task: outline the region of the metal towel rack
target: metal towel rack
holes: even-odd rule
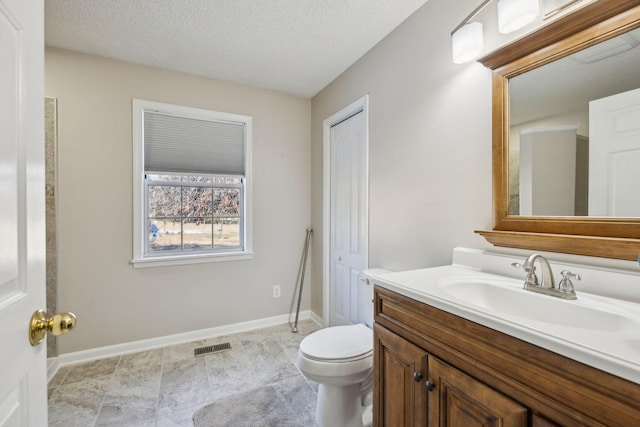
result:
[[[301,261],[298,273],[298,279],[299,283],[298,288],[298,297],[297,306],[294,325],[292,327],[292,333],[298,333],[298,322],[301,300],[306,267],[308,251],[311,238],[312,231],[311,227],[306,230],[306,236],[302,254]]]

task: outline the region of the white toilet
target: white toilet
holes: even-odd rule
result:
[[[369,281],[369,277],[390,272],[382,269],[373,269],[363,271],[359,285],[358,300],[358,324],[329,327],[310,334],[301,341],[296,361],[296,365],[303,375],[319,384],[316,412],[316,424],[320,427],[366,427],[372,425],[373,345],[373,302],[373,287]]]

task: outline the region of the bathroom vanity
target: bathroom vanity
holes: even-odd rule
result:
[[[501,319],[471,302],[449,297],[442,290],[450,276],[492,278],[477,270],[446,266],[382,276],[374,281],[374,426],[470,426],[479,425],[524,426],[640,426],[640,359],[640,348],[635,348],[640,330],[632,330],[638,317],[627,323],[622,317],[609,325],[603,317],[601,330],[581,331],[578,325],[562,325],[562,319],[558,319],[557,334],[544,332],[543,323],[554,324],[554,319],[526,320],[527,311],[536,309],[537,300],[526,306],[518,298],[513,299],[514,313]],[[616,336],[631,342],[630,346],[603,342],[603,348],[588,343],[589,338]],[[550,302],[550,311],[541,310],[540,316],[555,316],[554,297],[534,295],[543,303]],[[563,301],[571,311],[579,304],[589,305],[589,296],[578,289],[578,302]],[[623,302],[623,310],[629,308],[632,316],[638,304]],[[528,293],[519,286],[503,290],[509,292]],[[578,336],[573,342],[566,342],[562,333]],[[508,321],[522,316],[522,323]],[[615,308],[609,312],[605,308],[607,315],[616,313]],[[606,347],[617,348],[609,354]],[[432,280],[420,281],[421,275]]]
[[[621,149],[616,160],[613,155],[597,155],[596,147],[607,146],[610,137],[640,134],[640,95],[637,78],[625,88],[613,85],[627,80],[611,71],[637,70],[622,52],[636,60],[640,29],[640,0],[599,0],[585,4],[478,60],[492,71],[493,185],[493,230],[476,231],[495,246],[591,256],[580,263],[602,263],[601,258],[634,261],[618,270],[601,265],[553,265],[553,276],[583,278],[575,288],[578,299],[569,301],[523,289],[524,276],[516,276],[509,266],[522,260],[455,250],[452,265],[374,277],[374,426],[428,426],[640,426],[640,278],[635,261],[640,253],[640,213],[616,208],[616,203],[637,207],[637,190],[626,193],[616,185],[638,180],[614,175],[622,170],[613,162],[626,162],[633,150]],[[589,173],[605,169],[607,177],[568,172],[567,185],[572,195],[561,194],[549,204],[556,208],[569,199],[572,212],[533,210],[530,152],[532,131],[570,129],[576,122],[589,123],[588,129],[572,130],[571,163],[583,166],[582,148],[574,149],[579,138],[590,137]],[[547,168],[541,175],[548,178],[549,171],[559,169],[548,161],[550,157],[559,157],[565,166],[567,158],[555,151],[539,157]],[[603,69],[603,75],[586,77],[582,86],[577,84],[580,64],[586,70]],[[605,112],[588,107],[615,96],[618,103]],[[573,195],[588,187],[588,210]],[[623,94],[634,95],[632,107],[620,107]],[[559,186],[556,177],[542,192],[553,193]],[[614,49],[612,45],[632,38],[634,42],[623,49]],[[616,88],[610,93],[586,93],[609,85]],[[565,108],[564,100],[582,98],[580,102]],[[602,184],[607,193],[600,200],[596,190]],[[606,59],[614,62],[593,63]]]

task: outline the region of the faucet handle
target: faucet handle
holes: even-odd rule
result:
[[[527,275],[525,279],[524,288],[527,289],[531,286],[539,286],[539,282],[537,277],[535,273],[536,268],[535,265],[525,265],[518,263],[512,263],[511,265],[515,268],[521,269],[525,271]]]
[[[579,274],[575,274],[567,270],[561,270],[562,279],[558,285],[558,291],[570,294],[575,294],[574,288],[571,279],[581,280],[581,276]]]
[[[532,273],[535,272],[536,267],[533,265],[529,266],[518,263],[512,263],[511,266],[518,269],[521,269],[528,273]]]
[[[572,279],[581,280],[581,276],[579,274],[575,274],[567,270],[563,270],[562,269],[561,274],[564,280],[565,279],[569,280]]]

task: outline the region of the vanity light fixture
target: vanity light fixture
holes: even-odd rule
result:
[[[461,64],[472,60],[478,57],[483,49],[483,27],[481,23],[477,22],[471,22],[492,0],[485,0],[472,12],[451,32],[452,44],[453,62],[457,64]],[[521,28],[535,19],[539,12],[539,0],[499,0],[497,9],[499,29],[500,33],[507,33],[515,31]]]
[[[453,62],[457,64],[462,64],[478,57],[483,49],[483,27],[481,23],[477,22],[473,22],[465,25],[460,28],[451,35],[452,41]]]
[[[498,22],[499,32],[504,34],[513,32],[523,27],[534,20],[539,13],[539,0],[499,0],[497,5],[498,11]]]

